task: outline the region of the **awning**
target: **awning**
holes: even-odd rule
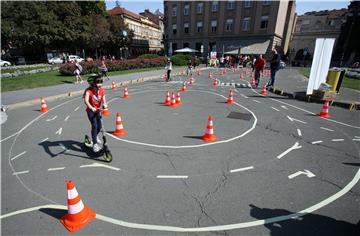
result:
[[[198,52],[198,50],[193,49],[186,47],[187,48],[184,48],[180,49],[174,51],[176,52],[183,52],[183,53],[187,52],[191,53],[194,52]]]
[[[267,41],[256,43],[249,44],[244,46],[240,47],[240,54],[250,55],[259,54],[265,54],[268,48],[270,41],[271,40],[267,40]],[[239,53],[239,49],[235,49],[224,53],[224,54],[233,55],[238,55]]]

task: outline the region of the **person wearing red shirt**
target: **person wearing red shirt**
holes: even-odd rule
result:
[[[99,152],[101,148],[100,147],[101,141],[98,137],[98,133],[100,132],[101,128],[101,108],[106,108],[107,106],[105,94],[105,90],[101,87],[103,82],[101,75],[95,74],[91,74],[87,81],[90,85],[84,92],[84,101],[86,105],[86,110],[88,118],[91,124],[91,134],[93,146],[93,152]]]
[[[255,70],[254,76],[255,80],[255,84],[256,88],[257,88],[260,82],[260,72],[262,72],[266,63],[266,60],[262,57],[261,53],[256,60],[254,64],[253,71]]]

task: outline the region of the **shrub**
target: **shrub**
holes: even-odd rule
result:
[[[160,56],[156,54],[142,54],[144,55],[140,55],[140,56],[136,58],[141,59],[148,59],[155,58],[159,58]]]
[[[173,65],[182,66],[188,65],[187,64],[190,59],[191,61],[191,55],[179,54],[177,54],[171,57],[171,62],[172,60]]]
[[[105,63],[107,67],[108,71],[119,71],[132,69],[156,67],[165,66],[166,60],[164,57],[159,57],[157,58],[153,58],[149,59],[145,58],[143,59],[139,58],[127,60],[106,60]],[[80,63],[83,68],[82,74],[97,73],[99,72],[99,68],[101,65],[101,60],[95,60],[97,61],[83,62]],[[74,75],[75,67],[75,63],[67,63],[62,65],[59,69],[60,75]]]

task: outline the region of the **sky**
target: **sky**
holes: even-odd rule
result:
[[[296,0],[296,11],[298,15],[302,15],[306,12],[313,11],[328,10],[346,8],[349,4],[350,0],[344,1],[346,0],[320,0],[316,1],[310,0]],[[146,0],[140,1],[132,0],[126,0],[124,1],[118,1],[121,6],[133,12],[137,13],[142,12],[146,9],[149,9],[152,13],[158,9],[163,13],[163,0]],[[105,1],[107,9],[111,9],[116,6],[116,1]]]

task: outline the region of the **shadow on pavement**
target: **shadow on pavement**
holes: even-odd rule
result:
[[[38,210],[44,213],[57,219],[59,219],[63,216],[69,211],[61,209],[45,208],[40,209]]]
[[[348,165],[356,166],[360,166],[360,163],[353,163],[343,162],[343,164]]]
[[[273,236],[305,236],[303,235],[312,236],[320,236],[324,235],[339,236],[352,236],[359,235],[360,229],[360,220],[356,225],[343,221],[339,221],[329,217],[311,213],[301,216],[297,218],[287,220],[275,222],[270,222],[269,218],[284,216],[297,213],[282,209],[260,208],[251,204],[250,205],[251,209],[250,211],[250,215],[255,218],[265,220],[265,224],[264,226],[270,230],[270,235]]]
[[[202,136],[182,136],[185,138],[198,139],[202,139]]]

